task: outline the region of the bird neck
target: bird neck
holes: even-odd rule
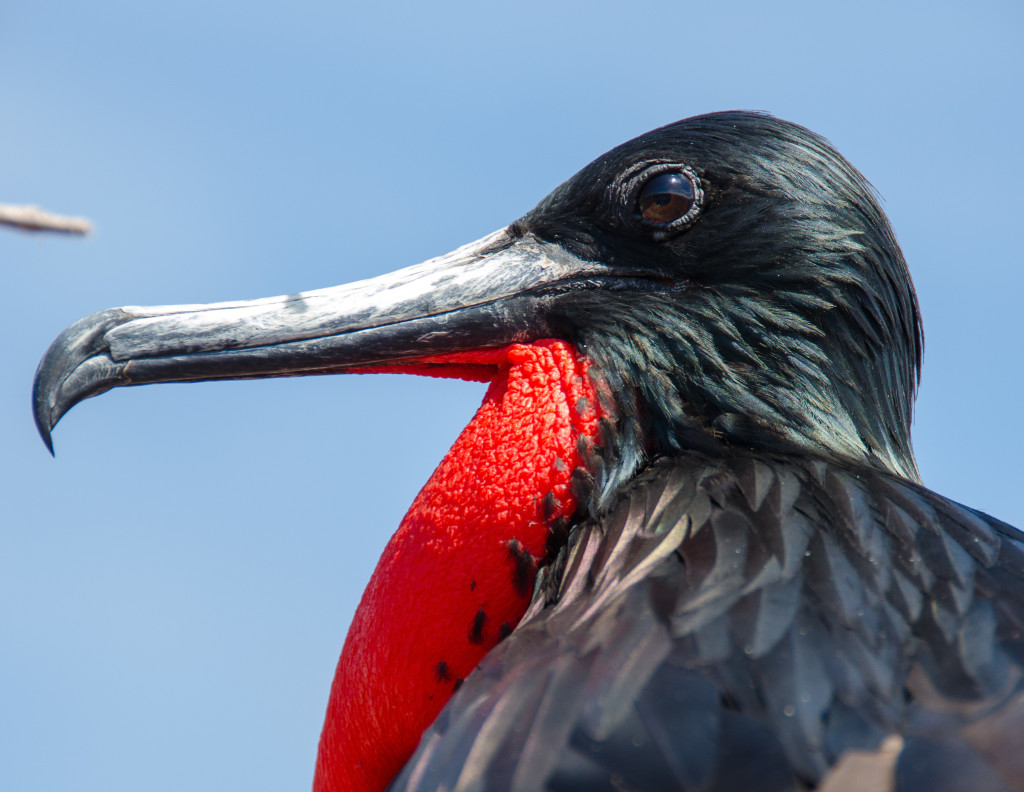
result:
[[[888,356],[883,348],[901,343],[892,333],[871,344],[854,331],[847,297],[802,311],[786,305],[799,299],[777,287],[770,297],[759,297],[750,289],[718,285],[602,306],[595,297],[578,298],[574,309],[594,318],[575,340],[577,348],[586,349],[593,368],[600,373],[615,402],[610,409],[616,419],[614,465],[609,466],[602,493],[613,491],[640,466],[625,461],[657,458],[692,451],[718,455],[742,448],[782,453],[809,453],[878,469],[919,482],[910,439],[910,417],[916,372],[912,349]],[[864,398],[877,393],[892,393],[889,399]]]
[[[557,543],[578,505],[573,473],[584,468],[597,436],[599,414],[587,363],[568,343],[550,340],[492,350],[437,357],[385,370],[492,380],[481,407],[426,484],[385,549],[354,616],[335,675],[319,749],[314,786],[316,792],[376,792],[383,790],[409,757],[427,726],[484,655],[516,626],[530,602],[536,570]]]

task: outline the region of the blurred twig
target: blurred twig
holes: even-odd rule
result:
[[[43,210],[35,206],[24,206],[0,204],[0,225],[7,225],[31,231],[44,231],[85,235],[91,230],[91,222],[84,218],[60,216]]]

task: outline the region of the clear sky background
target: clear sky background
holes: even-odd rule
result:
[[[5,0],[0,10],[0,202],[29,202],[94,219],[97,231],[87,240],[33,236],[0,229],[0,340],[0,788],[7,790],[284,790],[308,788],[329,683],[352,611],[380,551],[413,497],[482,398],[483,385],[393,376],[332,377],[120,389],[75,408],[57,428],[55,461],[35,435],[28,404],[35,365],[51,340],[71,321],[104,307],[241,299],[295,292],[375,275],[442,253],[514,220],[581,166],[623,140],[682,117],[719,109],[764,109],[825,134],[881,192],[911,267],[923,309],[928,344],[914,436],[924,480],[938,492],[1024,526],[1021,296],[1024,292],[1022,112],[1024,5],[1013,1],[964,3],[592,2],[358,3],[282,0],[77,3]]]

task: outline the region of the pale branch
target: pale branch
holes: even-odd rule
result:
[[[0,225],[7,225],[31,231],[44,231],[85,235],[91,230],[91,224],[88,219],[77,217],[69,217],[53,214],[35,206],[0,204]]]

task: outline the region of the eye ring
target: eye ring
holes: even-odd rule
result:
[[[644,225],[657,231],[656,237],[662,238],[683,229],[692,223],[701,210],[704,196],[699,177],[687,166],[676,163],[664,163],[648,169],[636,181],[633,204],[635,218]]]

